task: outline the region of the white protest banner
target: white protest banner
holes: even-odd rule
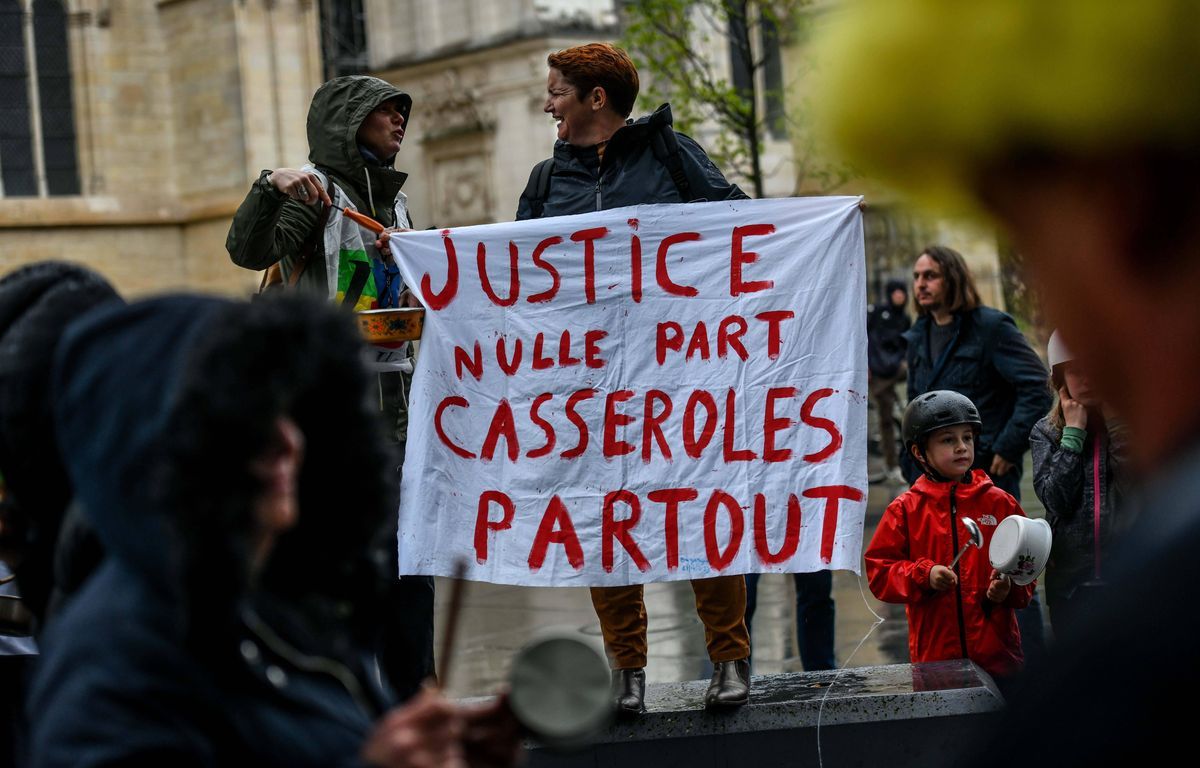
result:
[[[428,310],[411,396],[399,526],[400,573],[447,575],[464,559],[471,579],[505,584],[607,586],[742,573],[859,569],[866,490],[865,262],[859,197],[826,197],[639,206],[568,217],[404,234],[390,238],[405,279]]]

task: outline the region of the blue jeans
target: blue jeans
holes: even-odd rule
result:
[[[800,657],[805,671],[827,670],[836,668],[834,645],[835,606],[831,596],[832,586],[832,572],[827,570],[792,574],[796,593],[796,623]],[[760,574],[747,574],[746,579],[747,593],[746,624],[752,635],[752,619],[756,608],[757,586]]]

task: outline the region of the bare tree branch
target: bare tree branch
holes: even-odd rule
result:
[[[764,86],[769,66],[779,46],[803,37],[810,0],[635,0],[621,4],[625,30],[621,44],[634,55],[644,73],[642,105],[652,108],[662,101],[671,101],[681,127],[704,125],[718,129],[709,135],[709,154],[721,168],[752,185],[755,196],[762,196],[764,181],[763,155],[768,127],[782,125],[791,138],[797,191],[813,180],[842,182],[849,175],[846,169],[825,166],[816,155],[807,127],[805,99],[782,110],[783,90]],[[724,62],[711,56],[713,47],[726,49],[734,74],[729,76]],[[718,39],[725,46],[713,46]]]

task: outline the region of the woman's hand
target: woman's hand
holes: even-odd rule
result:
[[[464,719],[459,709],[435,689],[426,688],[402,706],[393,709],[382,717],[368,737],[361,754],[364,762],[382,768],[466,768],[462,740],[465,727]]]
[[[518,763],[522,754],[521,727],[508,704],[507,694],[502,694],[486,706],[459,709],[464,719],[463,749],[468,765],[472,768],[508,768]]]

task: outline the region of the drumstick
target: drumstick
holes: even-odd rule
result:
[[[438,685],[443,691],[448,688],[451,665],[455,642],[458,620],[461,609],[466,586],[465,576],[467,567],[466,559],[459,559],[454,568],[452,589],[447,614],[439,658],[442,670],[438,676]]]

